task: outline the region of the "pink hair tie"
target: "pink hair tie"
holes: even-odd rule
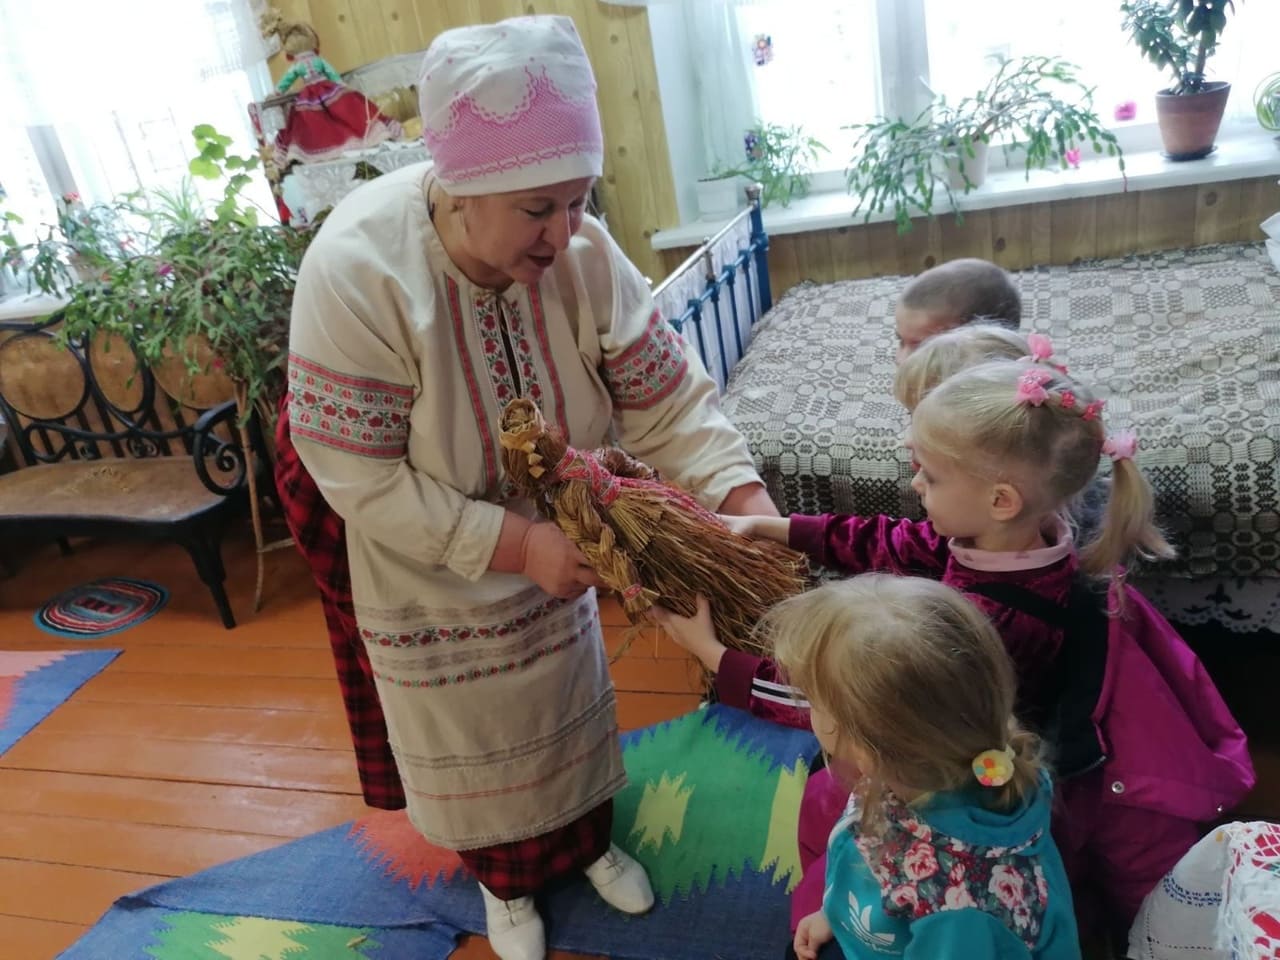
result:
[[[1086,421],[1092,421],[1098,419],[1105,405],[1105,401],[1101,400],[1094,400],[1087,405],[1082,413],[1082,419]]]
[[[1033,369],[1026,372],[1019,378],[1018,383],[1016,398],[1019,403],[1038,407],[1045,403],[1049,395],[1044,385],[1051,377],[1046,371]]]
[[[1054,352],[1050,338],[1044,334],[1032,333],[1026,338],[1031,352],[1031,359],[1038,362],[1046,361],[1052,357]]]
[[[1138,446],[1138,442],[1135,432],[1131,430],[1125,430],[1106,438],[1101,452],[1111,457],[1112,461],[1129,460],[1134,459]]]

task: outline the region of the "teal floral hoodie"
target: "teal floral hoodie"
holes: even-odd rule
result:
[[[1011,813],[992,812],[979,805],[982,786],[936,794],[910,807],[888,792],[882,803],[882,815],[873,833],[860,833],[861,805],[855,794],[830,838],[823,910],[847,959],[897,956],[917,960],[972,960],[979,958],[1055,960],[1077,960],[1081,957],[1069,886],[1060,857],[1048,829],[1052,788],[1046,775],[1037,791]]]

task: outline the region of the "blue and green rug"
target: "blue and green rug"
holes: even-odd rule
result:
[[[608,908],[583,879],[549,892],[542,906],[551,946],[567,951],[630,960],[778,960],[789,941],[788,895],[801,878],[795,828],[809,764],[818,747],[810,734],[773,725],[731,708],[713,706],[623,737],[630,784],[616,799],[614,839],[647,866],[659,903],[649,915],[630,919]],[[377,812],[358,821],[123,898],[63,957],[69,960],[444,960],[464,932],[483,933],[484,915],[478,888],[453,853],[428,845],[400,812]]]

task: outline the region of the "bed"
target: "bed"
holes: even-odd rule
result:
[[[1237,632],[1280,631],[1280,511],[1276,469],[1280,447],[1280,276],[1261,244],[1231,244],[1034,269],[1015,274],[1024,298],[1024,330],[1046,332],[1074,369],[1102,389],[1112,425],[1135,427],[1142,441],[1139,460],[1156,489],[1159,519],[1179,551],[1178,561],[1138,571],[1144,589],[1172,620],[1185,625],[1213,624]],[[919,502],[909,487],[910,464],[901,443],[906,416],[891,397],[893,301],[905,278],[893,277],[794,286],[773,306],[745,319],[706,308],[726,299],[725,284],[752,281],[767,291],[767,240],[757,211],[748,210],[659,287],[659,304],[723,385],[722,406],[746,437],[770,492],[782,511],[811,513],[828,511],[920,515]],[[744,277],[745,260],[757,268]]]

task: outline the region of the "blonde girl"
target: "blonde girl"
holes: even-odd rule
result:
[[[1070,960],[1080,957],[1067,878],[1048,829],[1052,792],[1038,756],[1037,741],[1014,720],[1015,680],[1010,660],[991,624],[959,593],[933,580],[866,573],[779,604],[762,627],[786,676],[810,703],[813,729],[849,802],[829,838],[823,907],[800,920],[792,945],[800,960],[812,960],[833,937],[848,960],[893,955],[917,958],[1027,957]],[[668,630],[696,633],[711,630],[708,617],[665,619]]]
[[[741,522],[748,533],[788,541],[820,563],[854,573],[875,569],[935,578],[964,592],[992,621],[1012,658],[1018,680],[1018,713],[1048,739],[1061,783],[1062,804],[1054,829],[1087,924],[1109,933],[1126,930],[1142,899],[1197,838],[1203,825],[1240,800],[1254,781],[1244,736],[1201,666],[1171,626],[1124,579],[1124,565],[1137,557],[1156,561],[1174,554],[1154,523],[1152,490],[1134,459],[1138,442],[1133,432],[1107,432],[1104,402],[1086,384],[1067,376],[1044,341],[1035,361],[988,363],[956,373],[927,393],[913,413],[910,443],[919,468],[913,482],[929,518],[919,522],[886,517],[823,516]],[[1113,465],[1110,497],[1096,535],[1078,545],[1064,513],[1106,459]]]

